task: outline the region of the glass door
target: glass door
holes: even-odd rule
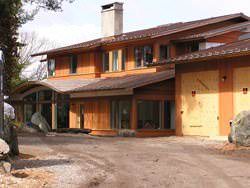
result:
[[[131,106],[130,101],[119,101],[119,109],[118,114],[119,112],[118,118],[119,128],[122,129],[130,129],[130,112]]]

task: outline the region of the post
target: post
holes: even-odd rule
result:
[[[3,86],[3,63],[4,59],[3,58],[3,54],[1,50],[0,51],[0,136],[3,136],[4,132],[3,134],[4,122],[4,101]]]

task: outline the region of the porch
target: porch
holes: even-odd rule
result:
[[[40,112],[51,126],[52,129],[71,128],[90,129],[92,135],[115,136],[126,130],[133,135],[140,137],[147,136],[166,136],[175,134],[175,112],[174,89],[174,80],[172,74],[167,74],[161,73],[148,74],[132,76],[125,76],[122,78],[109,78],[100,80],[92,79],[82,81],[76,80],[65,81],[61,80],[50,80],[43,82],[30,83],[24,86],[20,86],[10,98],[12,104],[16,110],[16,120],[26,123],[30,121],[32,115],[36,112]]]

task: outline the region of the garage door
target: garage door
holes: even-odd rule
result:
[[[205,71],[203,72],[188,73],[182,74],[181,78],[182,108],[182,126],[183,134],[186,135],[214,136],[218,135],[218,131],[219,131],[218,127],[219,121],[218,122],[219,106],[218,84],[219,72],[217,71]]]
[[[250,110],[250,93],[249,95],[250,89],[250,67],[245,67],[243,68],[238,68],[234,69],[234,109],[234,115],[236,115],[240,112],[244,110]],[[245,90],[245,92],[242,91]]]

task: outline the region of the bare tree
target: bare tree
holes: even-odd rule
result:
[[[20,42],[22,45],[19,52],[19,56],[20,56],[19,60],[19,64],[23,66],[21,77],[25,79],[32,80],[41,80],[45,78],[47,74],[46,75],[47,67],[46,56],[36,57],[31,57],[32,54],[42,51],[45,51],[56,47],[56,44],[44,38],[39,38],[37,34],[33,32],[31,33],[21,33],[20,36]]]

